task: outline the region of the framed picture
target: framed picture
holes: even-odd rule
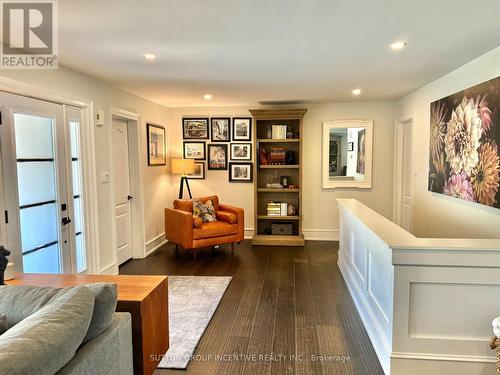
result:
[[[354,151],[354,142],[348,142],[347,147],[347,151]]]
[[[253,163],[229,163],[229,182],[249,183],[253,182]]]
[[[209,125],[208,118],[184,118],[183,121],[183,139],[209,139]]]
[[[495,208],[500,209],[500,80],[500,76],[490,80],[465,89],[430,103],[429,160],[428,190],[435,193]],[[470,225],[477,225],[470,217]]]
[[[165,166],[166,164],[165,129],[161,126],[154,125],[147,123],[147,136],[148,158],[148,166]]]
[[[230,118],[210,118],[211,124],[211,142],[230,142]]]
[[[227,150],[228,152],[227,144],[208,144],[208,170],[226,170],[228,165],[227,156]]]
[[[231,143],[230,146],[230,159],[240,161],[240,160],[251,161],[252,159],[252,144],[250,143]]]
[[[366,160],[366,146],[365,142],[366,138],[366,129],[363,129],[358,131],[358,143],[357,158],[356,173],[361,174],[365,174]]]
[[[187,175],[187,178],[190,179],[205,179],[205,163],[203,162],[195,162],[194,165],[194,173],[192,174]]]
[[[184,142],[183,145],[183,152],[184,158],[189,159],[204,160],[206,159],[205,148],[205,142]]]
[[[232,141],[251,141],[251,132],[252,118],[233,118],[232,135]]]

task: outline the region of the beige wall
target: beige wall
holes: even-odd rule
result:
[[[97,188],[98,200],[99,238],[100,245],[99,254],[101,268],[107,265],[112,265],[106,272],[117,272],[117,266],[113,262],[113,255],[111,237],[114,211],[110,201],[111,193],[110,184],[100,184],[100,172],[110,171],[110,158],[109,149],[111,144],[108,130],[110,126],[109,120],[111,107],[122,109],[140,114],[142,145],[141,155],[144,175],[144,194],[145,238],[146,242],[164,233],[163,204],[166,200],[169,183],[165,167],[147,167],[146,150],[146,122],[153,122],[158,124],[167,125],[168,115],[168,110],[164,107],[147,100],[110,86],[99,81],[65,68],[60,68],[56,70],[16,71],[2,71],[1,76],[33,85],[67,96],[84,98],[93,101],[95,110],[105,110],[106,126],[95,128],[96,173],[98,184]]]
[[[304,145],[303,195],[304,233],[308,239],[335,239],[338,234],[338,215],[335,198],[349,197],[358,199],[376,210],[385,216],[390,218],[392,214],[393,160],[394,103],[386,102],[361,102],[357,103],[340,103],[307,105],[308,111],[304,119]],[[360,189],[346,189],[326,190],[321,188],[321,172],[322,122],[340,119],[374,119],[374,145],[373,188],[368,190]],[[189,180],[194,196],[209,194],[218,194],[222,202],[238,205],[245,209],[246,228],[252,231],[254,226],[253,203],[253,184],[228,183],[228,171],[206,171],[207,178],[203,180]],[[182,117],[195,116],[206,117],[213,116],[249,116],[248,107],[204,107],[200,108],[170,108],[169,131],[170,157],[182,156]],[[178,188],[178,177],[172,175],[169,202],[177,196]]]
[[[496,77],[500,75],[500,47],[499,47],[399,100],[397,112],[399,117],[413,116],[415,120],[415,161],[418,173],[415,178],[414,189],[414,223],[413,230],[415,235],[425,237],[500,238],[500,210],[432,193],[427,191],[429,135],[430,103],[441,98]]]

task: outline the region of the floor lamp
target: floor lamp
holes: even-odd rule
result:
[[[192,199],[192,197],[189,185],[187,176],[194,173],[194,159],[182,159],[172,159],[172,174],[181,175],[180,185],[179,192],[179,199],[183,199],[184,182],[185,182],[189,194],[189,198]]]

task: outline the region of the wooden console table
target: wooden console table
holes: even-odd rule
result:
[[[116,312],[130,312],[132,319],[132,333],[134,364],[134,373],[148,375],[153,373],[162,357],[167,352],[169,345],[168,304],[168,281],[167,276],[106,275],[64,274],[60,275],[46,274],[16,274],[15,279],[5,282],[9,285],[30,285],[55,287],[59,288],[84,284],[101,282],[116,283],[118,288],[118,300]]]

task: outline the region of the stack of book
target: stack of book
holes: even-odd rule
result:
[[[270,202],[268,203],[267,204],[267,215],[270,216],[288,216],[288,203],[284,202]]]
[[[272,125],[272,139],[286,139],[287,129],[287,125]]]

